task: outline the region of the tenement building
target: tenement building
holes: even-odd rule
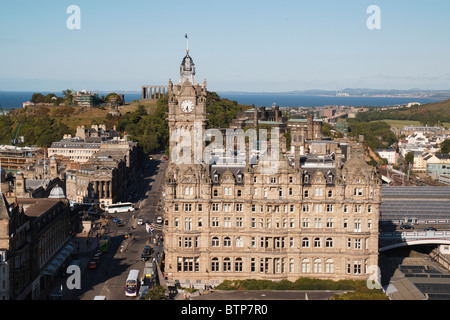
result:
[[[265,150],[262,139],[264,135],[258,133],[257,145],[245,140],[230,145],[237,149],[220,153],[223,148],[209,148],[221,139],[217,135],[220,130],[205,131],[207,118],[205,107],[206,81],[201,85],[195,83],[195,67],[188,51],[181,64],[179,84],[169,83],[168,93],[169,97],[170,161],[166,176],[164,230],[165,275],[169,284],[177,283],[186,286],[216,285],[224,280],[244,279],[295,280],[301,277],[332,279],[367,279],[372,270],[378,263],[378,215],[381,198],[381,183],[374,168],[366,164],[361,141],[341,144],[334,143],[323,150],[333,150],[330,154],[312,154],[300,143],[306,143],[306,139],[314,139],[314,134],[298,131],[302,137],[295,140],[294,151],[287,151],[281,133],[276,141],[276,134],[272,130]],[[210,139],[210,134],[215,135],[215,140]],[[240,135],[235,133],[233,139]]]

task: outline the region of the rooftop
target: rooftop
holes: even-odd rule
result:
[[[380,206],[380,214],[384,220],[389,219],[399,219],[407,217],[426,218],[448,218],[450,215],[450,187],[433,187],[429,186],[425,187],[384,186],[382,189],[382,202]]]
[[[61,201],[59,199],[43,198],[18,198],[17,201],[18,204],[23,206],[25,214],[30,217],[38,217],[55,207],[58,206]]]

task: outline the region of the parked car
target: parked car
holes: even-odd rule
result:
[[[143,250],[143,253],[151,253],[151,247],[148,245],[146,245]]]
[[[141,254],[141,259],[142,261],[146,261],[150,259],[152,250],[150,246],[148,245],[147,244],[144,248],[142,253]]]
[[[402,229],[414,229],[414,227],[410,225],[404,224],[399,227]]]
[[[427,231],[436,231],[438,230],[434,227],[428,227],[423,230]]]
[[[138,225],[142,225],[143,223],[143,219],[141,218],[139,218],[137,223]]]
[[[159,223],[162,223],[162,217],[158,216],[160,217],[157,217],[157,221],[155,222]]]
[[[145,299],[145,297],[149,289],[149,286],[141,286],[139,290],[139,296],[141,300]]]
[[[150,258],[150,254],[142,253],[141,256],[141,260],[144,261],[148,261]]]

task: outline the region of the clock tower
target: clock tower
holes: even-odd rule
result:
[[[204,149],[204,141],[203,136],[206,126],[206,96],[207,94],[206,83],[205,79],[202,85],[195,83],[195,66],[193,61],[189,54],[189,50],[186,50],[186,55],[183,59],[180,68],[180,79],[177,85],[173,83],[169,79],[168,94],[169,98],[168,102],[169,106],[168,121],[169,126],[170,148],[170,163],[178,165],[189,165],[201,163],[202,154]]]

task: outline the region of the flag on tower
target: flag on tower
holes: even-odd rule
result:
[[[188,38],[188,34],[186,32],[185,37],[187,40]]]

